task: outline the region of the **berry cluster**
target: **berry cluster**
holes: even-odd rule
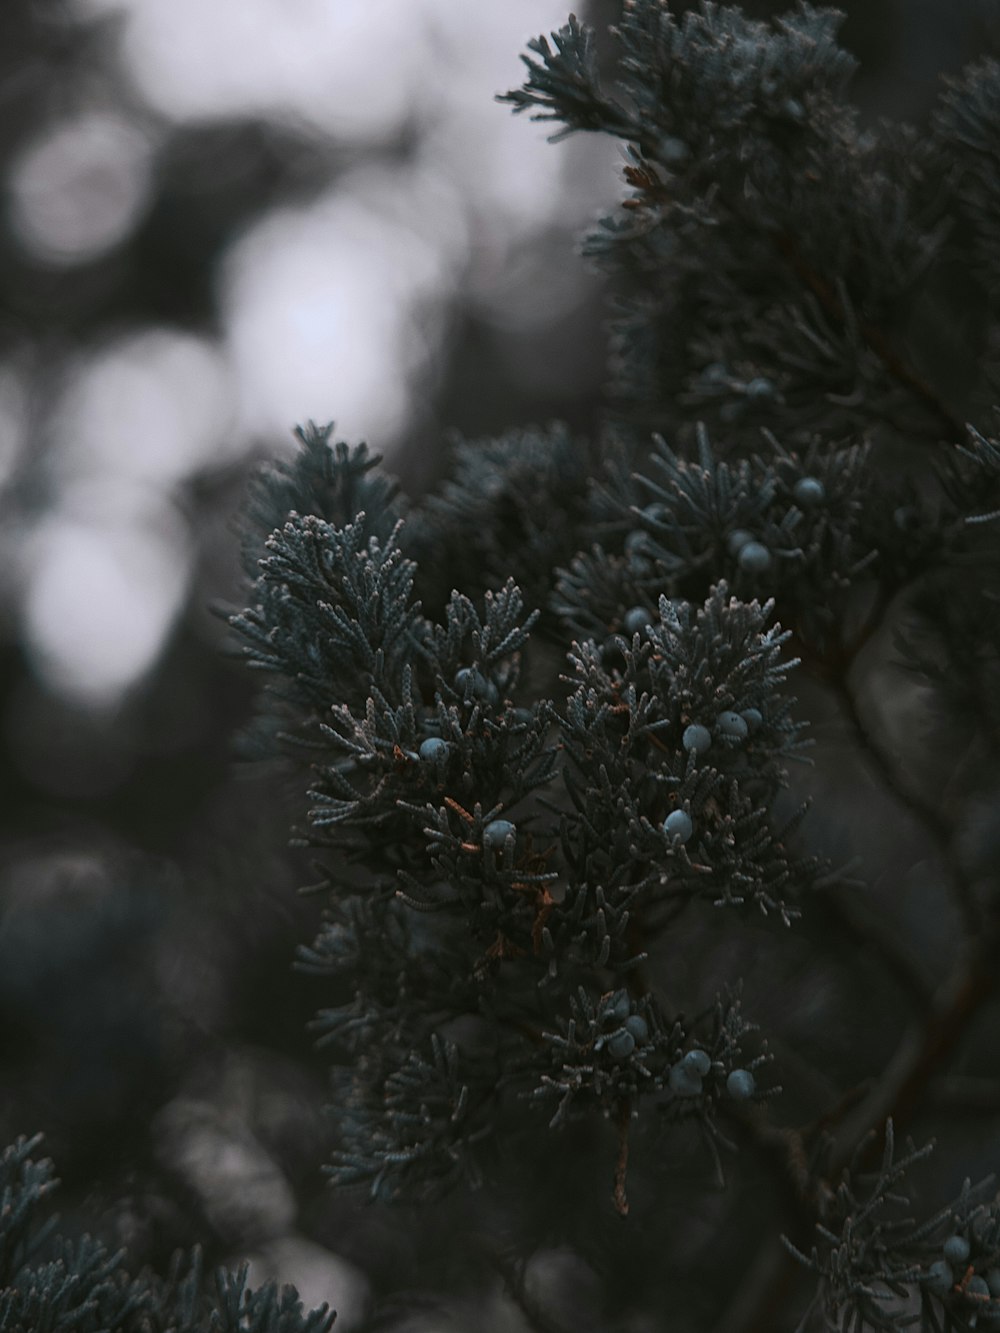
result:
[[[553,1058],[553,1071],[545,1074],[532,1096],[540,1099],[560,1099],[551,1124],[560,1125],[576,1101],[593,1100],[611,1115],[626,1103],[634,1109],[638,1096],[647,1095],[669,1119],[696,1117],[711,1134],[717,1134],[715,1119],[720,1101],[746,1102],[781,1090],[759,1095],[753,1069],[770,1058],[765,1052],[747,1061],[741,1053],[754,1026],[743,1018],[738,997],[716,1000],[713,1024],[703,1043],[694,1039],[692,1030],[679,1019],[668,1023],[656,998],[649,994],[635,998],[624,986],[593,999],[582,987],[570,1001],[571,1017],[558,1031],[544,1034]]]
[[[937,1297],[970,1310],[973,1320],[991,1324],[1000,1324],[1000,1255],[993,1246],[973,1259],[973,1246],[968,1236],[958,1231],[947,1236],[941,1247],[941,1257],[930,1262],[921,1278],[922,1285]],[[977,1239],[974,1226],[971,1230],[973,1241]]]

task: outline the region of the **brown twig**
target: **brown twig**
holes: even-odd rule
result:
[[[626,1184],[629,1150],[629,1130],[631,1114],[631,1101],[626,1098],[621,1104],[617,1120],[619,1145],[615,1171],[613,1197],[616,1210],[622,1218],[628,1217],[629,1205],[626,1192]]]

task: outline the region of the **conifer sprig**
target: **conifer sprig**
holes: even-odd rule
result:
[[[330,1333],[336,1317],[325,1305],[307,1313],[293,1287],[278,1288],[272,1283],[251,1290],[246,1263],[236,1271],[220,1268],[210,1283],[203,1277],[201,1251],[176,1252],[166,1279],[146,1269],[133,1276],[126,1269],[124,1250],[113,1254],[103,1243],[87,1234],[73,1241],[57,1233],[57,1217],[49,1211],[48,1197],[57,1186],[51,1161],[34,1157],[41,1142],[40,1134],[30,1139],[20,1138],[0,1153],[0,1328],[9,1333]]]

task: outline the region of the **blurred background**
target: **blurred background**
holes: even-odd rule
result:
[[[271,777],[234,766],[232,737],[249,715],[253,680],[225,654],[226,625],[209,607],[241,602],[234,520],[254,461],[290,452],[295,422],[335,420],[337,439],[367,440],[415,496],[441,475],[443,435],[453,428],[472,438],[555,417],[592,432],[604,377],[603,286],[576,256],[578,234],[619,196],[620,147],[580,136],[557,144],[492,99],[518,83],[526,40],[566,22],[565,0],[2,0],[0,19],[0,1075],[0,1136],[45,1129],[70,1200],[105,1201],[123,1237],[154,1261],[188,1239],[213,1237],[220,1255],[251,1249],[261,1265],[323,1300],[340,1281],[342,1310],[360,1306],[367,1283],[392,1285],[430,1261],[418,1238],[380,1237],[383,1277],[361,1262],[372,1238],[321,1192],[323,1072],[304,1025],[321,1001],[316,983],[289,971],[296,944],[310,939],[319,906],[293,892],[310,877],[307,858],[285,850],[292,804]],[[937,77],[997,42],[995,0],[851,0],[843,38],[864,64],[856,92],[864,114],[922,119]],[[601,28],[616,18],[618,0],[590,0],[576,11]]]

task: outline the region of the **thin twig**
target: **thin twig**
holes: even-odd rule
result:
[[[944,404],[932,387],[909,366],[892,346],[883,330],[870,321],[861,321],[857,326],[868,347],[873,351],[896,381],[904,386],[941,425],[952,443],[966,439],[965,427]],[[825,312],[843,326],[848,323],[848,315],[842,299],[830,281],[817,272],[802,256],[793,237],[785,233],[775,236],[777,248],[801,282],[816,296]]]
[[[625,1098],[620,1108],[618,1118],[619,1149],[616,1164],[613,1197],[616,1210],[622,1218],[628,1217],[629,1205],[626,1192],[626,1183],[629,1149],[629,1132],[631,1113],[631,1101]]]

